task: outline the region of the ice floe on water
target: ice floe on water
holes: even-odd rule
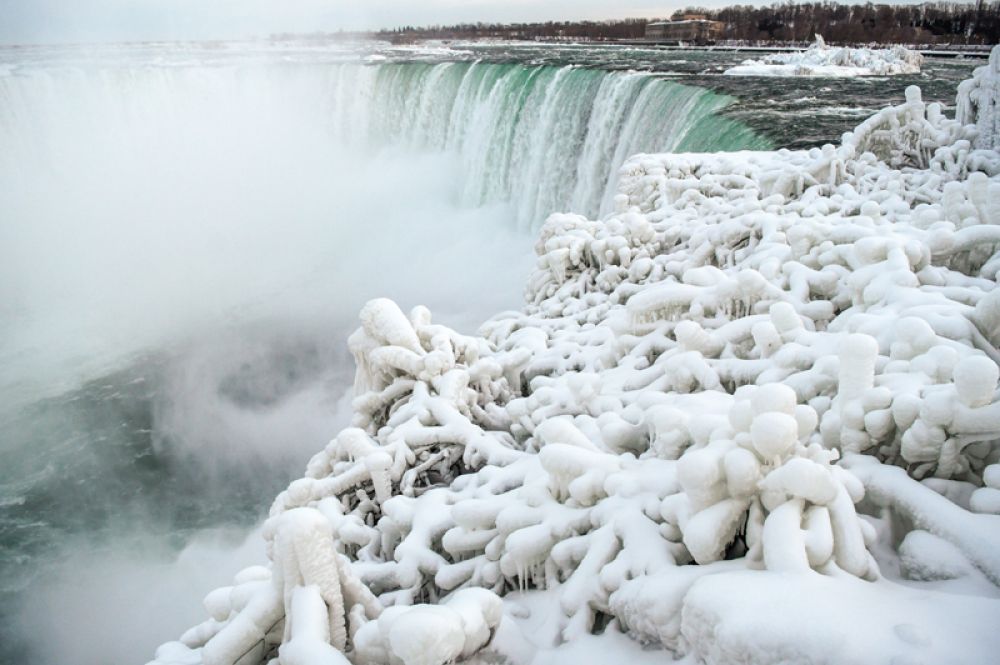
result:
[[[788,53],[775,53],[758,60],[748,60],[725,71],[724,75],[737,76],[798,76],[831,77],[880,76],[920,73],[923,55],[900,46],[882,49],[839,47],[827,46],[820,35],[816,35],[816,42],[806,50]]]
[[[500,313],[470,337],[436,323],[423,306],[406,313],[388,299],[369,301],[349,345],[357,363],[353,423],[313,457],[304,474],[276,498],[263,531],[271,562],[245,571],[204,599],[209,618],[158,650],[155,664],[344,663],[553,662],[556,653],[588,644],[587,662],[618,662],[623,639],[706,663],[989,662],[1000,647],[995,621],[1000,612],[1000,350],[1000,170],[995,117],[998,53],[960,92],[958,121],[910,87],[903,104],[880,111],[835,145],[804,151],[636,155],[622,169],[615,212],[597,221],[573,214],[553,214],[541,229],[523,311]],[[522,599],[544,594],[549,603],[502,600],[508,593]]]

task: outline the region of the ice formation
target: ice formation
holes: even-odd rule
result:
[[[710,663],[845,662],[987,662],[1000,646],[993,623],[1000,612],[1000,350],[1000,154],[992,149],[998,50],[960,91],[960,120],[951,120],[910,87],[903,104],[881,111],[833,146],[803,151],[634,156],[623,166],[616,213],[597,221],[555,213],[542,228],[524,310],[497,315],[472,337],[435,324],[422,306],[406,315],[389,299],[369,302],[349,343],[357,362],[353,423],[310,461],[305,475],[276,498],[265,527],[272,564],[244,571],[204,599],[210,618],[159,650],[154,664],[440,664],[467,659],[485,646],[505,652],[499,634],[522,612],[500,596],[540,588],[556,595],[559,639],[568,642],[614,626],[642,643]]]
[[[976,148],[993,149],[1000,147],[1000,114],[997,109],[1000,97],[1000,54],[994,49],[986,66],[977,69],[974,76],[960,84],[956,114],[959,121],[966,124],[976,124],[978,132],[974,143]]]
[[[920,54],[900,46],[883,49],[840,47],[828,47],[822,37],[817,34],[815,43],[803,51],[767,55],[759,60],[749,59],[725,71],[724,74],[734,76],[805,76],[828,77],[880,76],[920,73],[923,58]]]

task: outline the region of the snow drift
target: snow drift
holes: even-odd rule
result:
[[[881,111],[833,146],[804,151],[634,156],[622,169],[616,213],[597,221],[570,214],[553,214],[542,228],[524,310],[499,314],[470,337],[434,323],[426,307],[404,313],[389,299],[369,302],[349,346],[357,361],[353,426],[339,434],[276,499],[264,529],[271,564],[246,570],[204,599],[210,618],[159,649],[154,664],[445,663],[468,658],[486,645],[517,663],[532,660],[515,636],[524,608],[499,598],[510,591],[545,588],[557,598],[558,639],[568,642],[595,632],[626,632],[640,643],[711,663],[988,662],[1000,645],[994,622],[1000,610],[1000,396],[997,391],[1000,330],[1000,155],[992,148],[997,52],[960,92],[961,120],[952,120],[910,88],[903,104]]]
[[[836,47],[827,46],[821,36],[817,34],[815,43],[806,50],[790,53],[776,53],[757,60],[750,59],[725,71],[724,75],[739,76],[804,76],[827,77],[880,76],[920,73],[923,56],[900,46],[883,49]]]

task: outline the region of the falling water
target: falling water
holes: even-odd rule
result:
[[[456,152],[461,156],[466,175],[462,188],[463,204],[472,205],[510,201],[521,228],[536,228],[551,212],[568,210],[591,216],[607,212],[616,187],[618,169],[627,157],[640,152],[716,151],[771,147],[768,142],[742,125],[717,113],[733,100],[704,89],[677,84],[647,73],[616,73],[571,66],[526,67],[521,64],[460,63],[388,64],[363,68],[344,66],[333,72],[338,110],[333,114],[341,135],[379,144],[389,143]]]

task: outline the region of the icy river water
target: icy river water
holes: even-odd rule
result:
[[[573,211],[595,216],[608,209],[618,167],[631,153],[808,147],[835,140],[876,109],[901,101],[907,85],[921,85],[926,99],[949,103],[978,61],[929,60],[920,75],[861,79],[758,79],[721,76],[747,54],[585,45],[471,44],[412,47],[251,42],[0,49],[0,663],[139,664],[200,615],[200,596],[264,553],[245,537],[266,512],[271,499],[347,421],[353,362],[344,344],[361,304],[373,296],[390,296],[406,307],[425,303],[442,320],[464,331],[501,309],[518,307],[536,230],[550,211]]]

